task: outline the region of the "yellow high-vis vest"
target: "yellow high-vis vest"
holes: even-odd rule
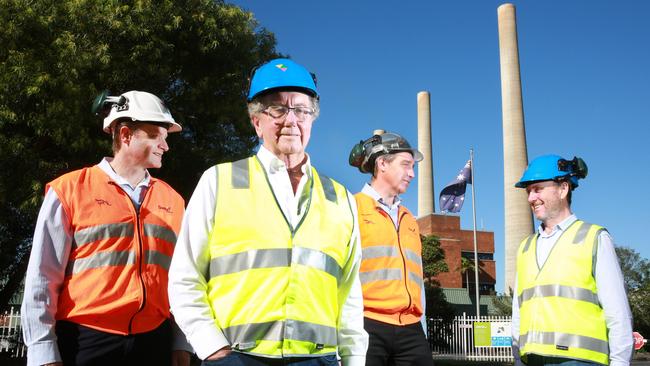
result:
[[[609,347],[604,312],[599,302],[594,274],[595,258],[599,233],[605,228],[576,220],[559,238],[545,263],[539,268],[536,256],[537,234],[531,235],[521,243],[517,258],[517,282],[520,311],[520,334],[518,342],[521,356],[524,362],[529,354],[589,361],[605,365],[609,365]]]
[[[214,225],[209,238],[210,267],[209,272],[208,295],[216,325],[221,329],[235,350],[251,354],[274,358],[334,354],[337,349],[337,328],[342,305],[350,288],[340,288],[339,283],[343,275],[351,270],[352,262],[349,257],[354,218],[346,190],[343,186],[327,177],[321,176],[312,168],[312,177],[307,183],[310,195],[303,218],[295,228],[287,220],[277,202],[259,158],[253,157],[217,166],[218,184]]]

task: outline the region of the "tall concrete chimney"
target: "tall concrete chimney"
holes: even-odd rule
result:
[[[522,99],[517,36],[515,8],[513,4],[506,3],[498,7],[498,22],[502,101],[504,162],[505,238],[505,293],[509,294],[514,285],[516,265],[516,257],[517,249],[522,239],[534,231],[532,216],[525,191],[514,187],[525,169],[528,161]]]
[[[423,159],[418,165],[418,217],[424,217],[435,212],[435,204],[433,178],[431,136],[430,101],[430,94],[426,91],[420,91],[417,95],[418,129],[418,149],[423,155]]]

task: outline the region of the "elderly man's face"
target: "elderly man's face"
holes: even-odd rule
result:
[[[298,159],[304,158],[304,152],[310,138],[311,129],[314,117],[298,112],[292,108],[304,107],[307,108],[313,108],[311,100],[308,95],[298,92],[276,92],[264,98],[264,103],[267,107],[272,106],[282,106],[291,108],[286,115],[279,117],[275,117],[270,114],[268,109],[263,112],[257,114],[252,117],[252,122],[259,138],[263,139],[263,146],[279,158],[287,156],[292,156]]]

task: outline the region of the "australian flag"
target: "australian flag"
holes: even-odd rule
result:
[[[471,170],[471,161],[470,159],[456,177],[454,181],[451,182],[441,191],[439,200],[440,204],[440,210],[453,213],[458,213],[461,209],[464,201],[464,197],[466,190],[466,185],[472,183]]]

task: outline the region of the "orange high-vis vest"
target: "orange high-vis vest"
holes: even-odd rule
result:
[[[168,271],[184,210],[184,202],[180,195],[163,181],[152,178],[140,208],[136,209],[129,196],[96,165],[66,174],[49,183],[45,189],[54,189],[70,222],[70,230],[73,240],[63,283],[59,295],[56,319],[68,321],[105,332],[124,335],[141,333],[153,330],[170,316],[167,291]]]
[[[378,206],[378,202],[366,194],[360,193],[355,195],[358,208],[358,215],[362,248],[362,260],[360,272],[364,302],[364,316],[379,321],[395,325],[406,325],[418,322],[423,314],[421,287],[423,283],[420,234],[415,217],[404,207],[400,205],[398,213],[398,228],[396,228],[388,214]]]

